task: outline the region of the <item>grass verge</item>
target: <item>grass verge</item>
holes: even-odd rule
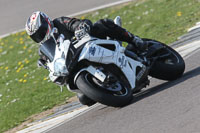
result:
[[[37,68],[36,64],[38,57],[38,46],[27,36],[25,32],[20,32],[1,39],[0,40],[0,111],[0,133],[18,125],[27,119],[30,115],[38,113],[53,107],[66,101],[70,97],[75,95],[65,90],[62,94],[57,86],[52,83],[49,83],[48,72],[41,68]],[[113,19],[115,16],[120,15],[123,21],[123,27],[135,34],[141,37],[155,39],[167,43],[175,42],[176,38],[186,32],[186,30],[200,20],[200,12],[199,8],[200,4],[200,0],[137,0],[139,1],[127,3],[122,5],[100,10],[80,16],[83,20],[85,18],[90,19],[94,22],[102,18],[109,18]]]

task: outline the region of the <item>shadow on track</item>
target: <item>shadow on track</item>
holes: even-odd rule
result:
[[[149,90],[141,91],[140,93],[134,94],[134,98],[131,103],[131,104],[143,99],[144,98],[148,97],[160,92],[169,88],[176,85],[189,79],[197,76],[200,75],[200,67],[198,67],[194,69],[185,73],[182,77],[178,79],[173,81],[169,81],[164,83],[148,89]]]

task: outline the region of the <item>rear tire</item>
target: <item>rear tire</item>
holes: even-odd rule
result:
[[[183,59],[179,53],[174,50],[174,49],[167,45],[157,41],[148,39],[149,40],[145,39],[147,40],[143,39],[146,41],[151,41],[156,42],[164,46],[165,46],[164,52],[166,53],[167,52],[169,53],[170,51],[171,55],[170,58],[165,59],[163,60],[159,60],[155,62],[150,71],[149,75],[156,78],[164,80],[174,80],[182,76],[184,72],[185,68],[185,63]],[[156,53],[159,54],[159,53],[160,52]]]
[[[122,96],[121,94],[119,95],[114,94],[113,92],[105,89],[96,84],[92,81],[91,80],[92,75],[87,72],[84,72],[80,74],[77,79],[76,82],[77,87],[81,90],[82,93],[94,101],[96,101],[103,104],[110,106],[117,107],[121,107],[126,105],[129,104],[132,99],[132,94],[131,89],[127,88],[122,85],[124,92],[124,93]]]

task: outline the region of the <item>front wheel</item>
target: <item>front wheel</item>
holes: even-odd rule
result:
[[[148,39],[144,39],[145,41],[149,41],[150,42],[150,46],[155,45],[161,45],[165,48],[163,48],[160,50],[159,50],[152,55],[152,57],[168,55],[168,56],[165,57],[157,60],[153,65],[150,70],[150,74],[149,75],[156,78],[164,80],[174,80],[180,77],[181,77],[184,72],[185,68],[185,63],[183,59],[179,53],[169,46],[160,42],[153,40]]]
[[[85,95],[93,100],[106,105],[116,107],[121,107],[126,105],[129,104],[132,99],[132,93],[130,88],[127,88],[118,80],[111,83],[103,83],[101,82],[88,72],[82,72],[78,77],[76,81],[76,84],[77,86],[81,91]]]

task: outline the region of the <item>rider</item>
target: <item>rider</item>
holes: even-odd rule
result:
[[[111,19],[101,19],[95,23],[93,25],[90,20],[86,19],[82,20],[75,18],[65,17],[61,17],[57,18],[52,21],[45,13],[38,11],[32,14],[28,19],[26,23],[26,30],[29,36],[36,42],[41,44],[50,38],[50,34],[52,30],[54,27],[58,29],[58,33],[64,35],[65,39],[71,40],[74,35],[75,31],[81,27],[79,26],[86,26],[87,29],[89,29],[89,33],[93,36],[98,38],[105,39],[108,37],[121,41],[123,41],[127,42],[134,47],[139,48],[137,49],[142,50],[146,48],[146,42],[139,38],[139,37],[135,36],[129,32],[125,29],[115,24],[114,23]]]
[[[75,35],[78,39],[79,36],[74,33],[82,28],[86,29],[89,34],[95,37],[103,39],[107,39],[105,38],[108,37],[121,41],[124,41],[129,43],[127,47],[128,50],[132,50],[136,48],[140,50],[144,50],[147,46],[146,42],[139,38],[139,37],[135,36],[129,32],[125,29],[115,24],[112,20],[108,19],[101,19],[95,23],[93,24],[90,20],[86,19],[82,20],[76,18],[64,17],[60,17],[53,20],[50,19],[45,13],[38,11],[32,14],[27,20],[25,28],[28,35],[36,42],[42,44],[43,43],[51,37],[51,33],[53,30],[53,28],[57,28],[58,35],[59,35],[63,34],[65,39],[71,40]],[[79,99],[83,98],[79,96]]]

